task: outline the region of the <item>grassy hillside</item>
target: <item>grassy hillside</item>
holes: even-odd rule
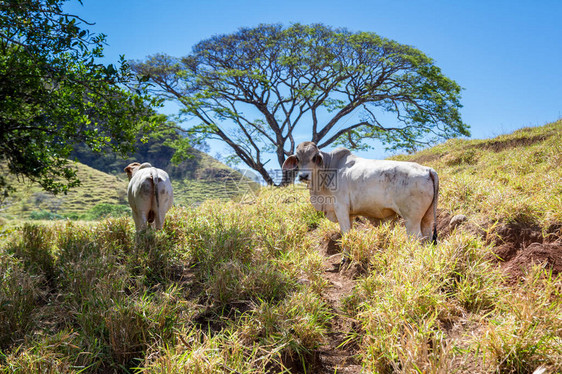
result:
[[[204,200],[215,199],[226,200],[238,197],[247,193],[254,194],[250,192],[260,187],[258,184],[240,174],[207,154],[201,152],[198,163],[198,167],[194,170],[192,178],[176,179],[171,180],[174,188],[175,200],[176,204],[184,206],[193,206],[201,204]]]
[[[125,173],[115,174],[108,174],[80,163],[76,163],[77,172],[81,185],[69,191],[67,195],[54,196],[45,192],[37,185],[14,180],[16,192],[11,195],[0,209],[0,217],[11,219],[43,218],[43,219],[68,217],[74,219],[94,219],[105,214],[111,214],[117,216],[128,214],[130,210],[127,199],[127,189],[128,181]],[[174,201],[176,205],[188,206],[197,205],[208,199],[230,199],[258,187],[258,185],[205,153],[194,150],[198,154],[196,166],[190,169],[190,178],[171,178],[175,196]]]
[[[130,217],[114,218],[87,225],[68,221],[3,230],[0,237],[0,372],[76,373],[81,372],[212,373],[531,373],[541,367],[548,373],[562,372],[562,205],[560,201],[562,125],[561,121],[541,128],[526,129],[490,140],[451,141],[415,155],[399,157],[434,166],[440,176],[439,246],[425,245],[407,237],[401,222],[374,227],[360,220],[342,239],[337,226],[320,216],[308,202],[308,192],[301,188],[263,188],[253,203],[208,201],[197,207],[173,207],[162,231],[135,235]],[[350,267],[338,268],[343,246],[353,260]],[[450,219],[459,214],[466,215],[467,221]]]
[[[82,164],[76,163],[77,175],[81,182],[80,186],[71,190],[65,195],[54,196],[45,192],[37,185],[13,180],[16,191],[7,200],[0,213],[1,217],[8,218],[25,219],[40,212],[48,212],[60,215],[65,215],[77,217],[85,214],[101,204],[106,204],[127,206],[126,190],[127,186],[126,175],[121,178],[107,174]]]
[[[443,186],[440,198],[440,206],[450,212],[469,215],[477,224],[484,224],[495,221],[518,222],[546,226],[551,222],[562,222],[562,124],[561,120],[545,126],[522,129],[513,133],[486,140],[463,140],[455,139],[411,156],[400,156],[395,159],[414,161],[434,167],[438,172]]]

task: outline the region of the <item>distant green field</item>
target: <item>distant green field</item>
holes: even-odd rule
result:
[[[172,181],[174,192],[174,201],[176,205],[185,206],[196,206],[209,199],[227,200],[239,197],[246,198],[252,198],[253,194],[248,186],[238,186],[233,180],[221,181],[212,181],[190,180],[189,179],[178,181]]]

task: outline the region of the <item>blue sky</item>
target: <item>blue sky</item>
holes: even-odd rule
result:
[[[473,138],[486,138],[509,132],[522,127],[542,125],[562,118],[562,0],[521,1],[487,0],[449,0],[445,1],[413,0],[350,0],[346,1],[324,0],[286,0],[282,1],[250,0],[84,0],[84,6],[73,0],[66,6],[67,10],[95,23],[90,29],[108,35],[108,45],[105,49],[106,62],[114,62],[123,53],[127,59],[142,59],[149,55],[161,52],[176,56],[188,55],[196,43],[214,35],[235,32],[238,28],[256,26],[261,23],[321,23],[335,27],[345,27],[352,31],[369,31],[417,48],[433,59],[445,74],[463,87],[461,112],[464,123],[470,124]],[[211,153],[226,151],[216,144],[211,144]],[[376,158],[385,155],[382,150],[372,152]],[[165,109],[170,113],[175,110],[172,105]]]

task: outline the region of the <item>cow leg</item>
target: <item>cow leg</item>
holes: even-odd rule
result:
[[[156,214],[155,217],[154,221],[155,229],[157,230],[161,230],[163,227],[164,222],[164,218],[165,216],[161,214]]]
[[[135,222],[137,229],[137,231],[141,231],[146,229],[147,227],[147,216],[146,212],[142,211],[133,216],[137,218],[135,218]]]
[[[419,239],[422,235],[420,224],[420,220],[418,219],[405,219],[405,223],[407,234],[410,236],[414,236]]]
[[[349,213],[349,209],[347,207],[339,208],[339,210],[336,206],[335,213],[341,230],[341,234],[343,235],[351,230],[351,223],[352,221]],[[340,267],[347,265],[350,261],[348,250],[345,248],[343,248],[342,259],[340,265]]]
[[[424,240],[429,240],[432,238],[433,234],[433,229],[434,223],[433,212],[431,212],[431,215],[426,214],[422,220],[421,223],[421,230]]]
[[[336,217],[340,226],[341,231],[342,235],[350,231],[351,229],[351,218],[349,214],[348,209],[339,209],[341,210],[336,209]]]
[[[136,231],[139,231],[143,229],[142,220],[138,212],[134,210],[133,209],[132,214],[136,229]]]
[[[435,225],[434,206],[435,202],[434,201],[430,207],[429,207],[421,221],[421,229],[424,241],[432,241],[435,245],[437,239],[436,232],[433,231],[436,229]]]

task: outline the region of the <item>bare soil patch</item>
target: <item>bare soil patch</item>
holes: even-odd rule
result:
[[[342,235],[338,232],[331,232],[323,238],[319,246],[319,251],[325,256],[324,265],[324,277],[330,285],[322,295],[332,310],[333,316],[328,333],[322,345],[315,353],[315,363],[311,366],[312,372],[320,374],[336,373],[348,374],[361,372],[361,366],[357,356],[357,346],[352,342],[346,342],[351,334],[358,329],[357,322],[345,314],[342,309],[342,301],[351,294],[355,283],[354,279],[358,271],[353,267],[339,267],[342,257],[340,241]]]
[[[557,275],[562,273],[562,242],[556,242],[554,243],[534,243],[525,248],[517,253],[516,256],[504,264],[504,269],[508,275],[514,278],[521,278],[532,265],[539,265],[544,266],[545,269],[551,270],[553,275]]]
[[[562,273],[562,224],[552,224],[544,231],[538,226],[519,223],[512,223],[499,226],[494,232],[494,236],[496,236],[496,246],[493,251],[506,274],[512,280],[521,279],[533,265],[540,265],[547,269],[552,271],[553,277]]]
[[[493,260],[498,262],[510,280],[521,279],[532,266],[539,264],[552,271],[554,276],[562,273],[562,223],[554,223],[545,229],[537,225],[519,222],[502,224],[487,232],[468,221],[461,224],[462,230],[472,232],[493,245]],[[451,235],[455,228],[450,224],[453,217],[448,211],[438,210],[437,228],[438,232],[438,240]]]
[[[470,232],[480,237],[485,237],[485,231],[473,223],[469,219],[459,224],[452,224],[454,216],[448,211],[443,209],[437,209],[437,225],[438,241],[447,237],[451,235],[454,230],[458,227],[462,227],[462,230]]]

